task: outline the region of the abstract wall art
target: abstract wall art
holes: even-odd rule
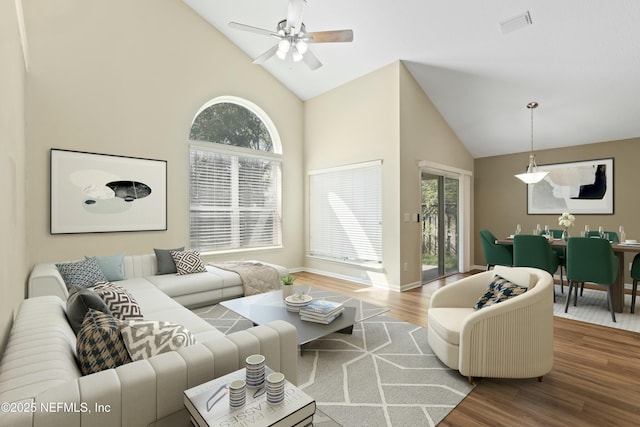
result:
[[[167,230],[167,161],[56,149],[51,149],[50,164],[50,230],[51,234],[89,233],[104,232]]]
[[[539,183],[527,185],[527,200],[528,214],[560,214],[564,212],[575,214],[614,214],[614,158],[592,160],[542,165],[537,166],[539,171],[549,171],[548,175]]]

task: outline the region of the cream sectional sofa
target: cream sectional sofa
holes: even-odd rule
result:
[[[88,375],[82,376],[76,360],[76,338],[65,314],[66,287],[60,287],[56,266],[42,264],[35,267],[29,283],[29,298],[23,302],[16,316],[0,364],[0,401],[3,405],[0,415],[0,426],[186,426],[191,424],[183,403],[183,391],[189,388],[243,367],[246,356],[257,353],[264,354],[270,367],[283,372],[289,381],[297,384],[297,335],[295,327],[283,321],[276,321],[226,336],[164,292],[163,287],[175,293],[175,283],[153,283],[146,274],[153,271],[146,256],[134,256],[125,261],[128,280],[116,282],[129,291],[137,301],[146,320],[161,320],[181,324],[194,334],[198,342],[194,345]],[[196,295],[208,295],[209,302],[236,294],[237,290],[226,294],[223,286],[210,292],[202,288],[198,279],[189,284]],[[186,294],[180,293],[181,301],[199,305]],[[229,275],[220,272],[222,281],[232,280]]]

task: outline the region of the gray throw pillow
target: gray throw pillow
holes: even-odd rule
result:
[[[184,251],[184,245],[183,247],[172,249],[154,249],[157,261],[158,269],[158,274],[173,274],[177,273],[176,265],[173,258],[171,254],[172,251]]]
[[[93,286],[96,282],[103,281],[107,281],[96,259],[94,258],[90,258],[82,261],[66,263],[59,263],[55,264],[61,274],[68,289],[70,289],[74,286],[86,288]]]
[[[78,333],[81,328],[84,318],[90,309],[92,309],[111,315],[111,312],[101,297],[94,291],[92,289],[86,288],[73,287],[66,303],[66,313],[69,323],[76,334]]]

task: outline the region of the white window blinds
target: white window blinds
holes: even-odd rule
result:
[[[365,264],[369,263],[382,264],[382,161],[374,161],[325,170],[310,172],[309,177],[310,220],[309,253],[313,256],[351,263]]]
[[[213,151],[199,146],[191,146],[190,153],[191,192],[190,197],[190,235],[192,248],[199,248],[201,252],[276,246],[281,245],[281,223],[280,200],[281,160],[268,155],[262,156],[258,152],[247,154],[240,152]]]

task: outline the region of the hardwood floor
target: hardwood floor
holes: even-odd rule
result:
[[[481,379],[471,394],[441,422],[441,426],[640,426],[640,334],[561,318],[554,318],[554,369],[539,383],[536,379],[524,380]],[[355,283],[309,273],[297,273],[296,285],[311,285],[391,308],[385,315],[426,327],[429,293],[422,287],[401,293],[363,286]],[[464,276],[458,275],[439,280],[438,284],[443,286]]]

